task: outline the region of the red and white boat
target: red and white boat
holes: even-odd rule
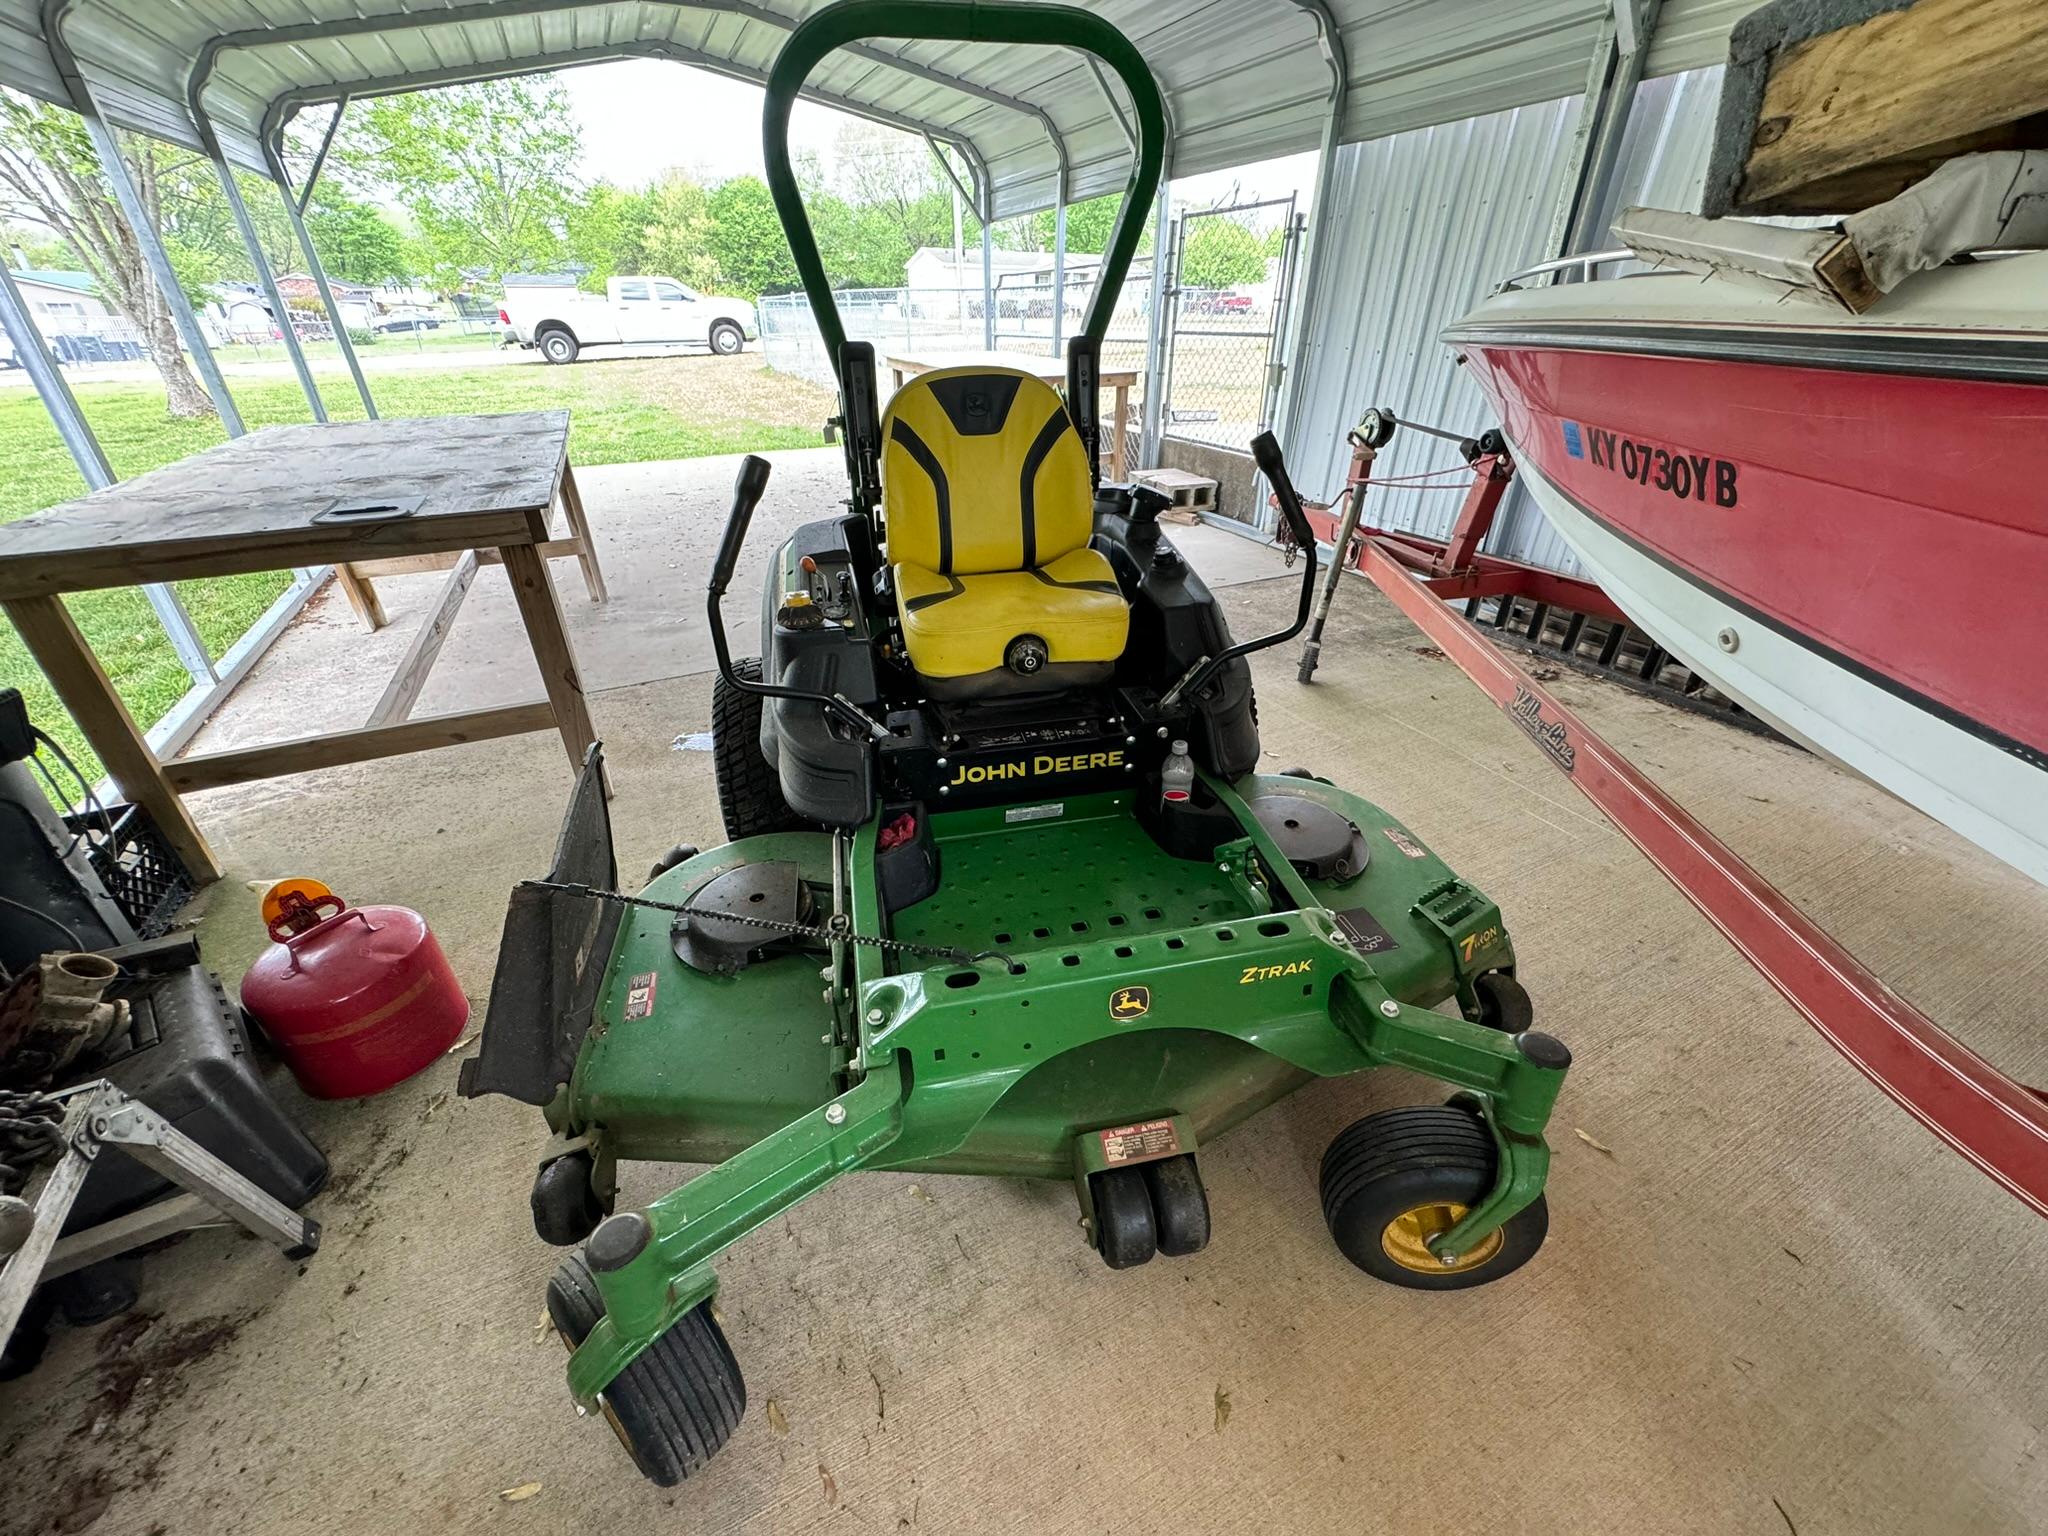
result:
[[[1678,270],[1548,287],[1506,287],[1444,333],[1497,411],[1524,484],[1616,603],[1667,651],[1787,735],[1863,774],[2036,879],[2048,883],[2048,372],[2048,252],[1947,265],[1911,278],[1865,313],[1851,314],[1736,281]]]

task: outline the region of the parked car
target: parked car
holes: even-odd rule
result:
[[[400,333],[437,330],[442,322],[437,316],[423,312],[411,312],[395,311],[374,321],[371,328],[378,333]]]
[[[737,353],[758,331],[754,306],[738,300],[701,295],[671,278],[652,275],[610,279],[603,299],[560,286],[519,286],[508,283],[500,317],[524,347],[536,348],[550,364],[570,364],[589,346],[697,342],[722,355]]]

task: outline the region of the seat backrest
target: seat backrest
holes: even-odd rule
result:
[[[964,575],[1035,568],[1085,545],[1093,528],[1093,494],[1083,445],[1060,395],[1048,384],[1019,370],[969,366],[920,373],[896,392],[884,414],[881,472],[888,558],[944,573]]]

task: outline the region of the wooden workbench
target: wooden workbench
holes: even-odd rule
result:
[[[575,768],[595,735],[546,560],[557,553],[581,558],[594,599],[604,593],[567,466],[568,412],[549,412],[299,425],[260,430],[0,529],[0,604],[124,795],[145,807],[200,881],[217,878],[221,869],[179,796],[185,792],[553,727]],[[65,592],[353,561],[359,571],[448,568],[443,590],[364,728],[162,762],[150,748],[60,599]],[[546,700],[417,719],[406,718],[480,562],[503,562],[543,679]],[[562,500],[574,538],[550,545],[549,517]]]
[[[994,351],[962,351],[918,354],[893,354],[886,357],[883,365],[892,373],[892,389],[901,389],[907,377],[942,368],[976,367],[1009,369],[1024,372],[1063,390],[1066,380],[1065,360],[1042,355]],[[1139,378],[1136,370],[1102,367],[1098,373],[1098,386],[1113,391],[1111,451],[1108,477],[1113,481],[1124,481],[1127,470],[1127,439],[1130,391]]]

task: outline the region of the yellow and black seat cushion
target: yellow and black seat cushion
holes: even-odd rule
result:
[[[1084,448],[1059,395],[1042,381],[1020,372],[968,366],[920,374],[897,392],[884,416],[882,474],[888,555],[894,567],[899,615],[911,664],[938,697],[1042,690],[1107,678],[1128,639],[1128,608],[1107,559],[1089,546],[1094,503]]]

